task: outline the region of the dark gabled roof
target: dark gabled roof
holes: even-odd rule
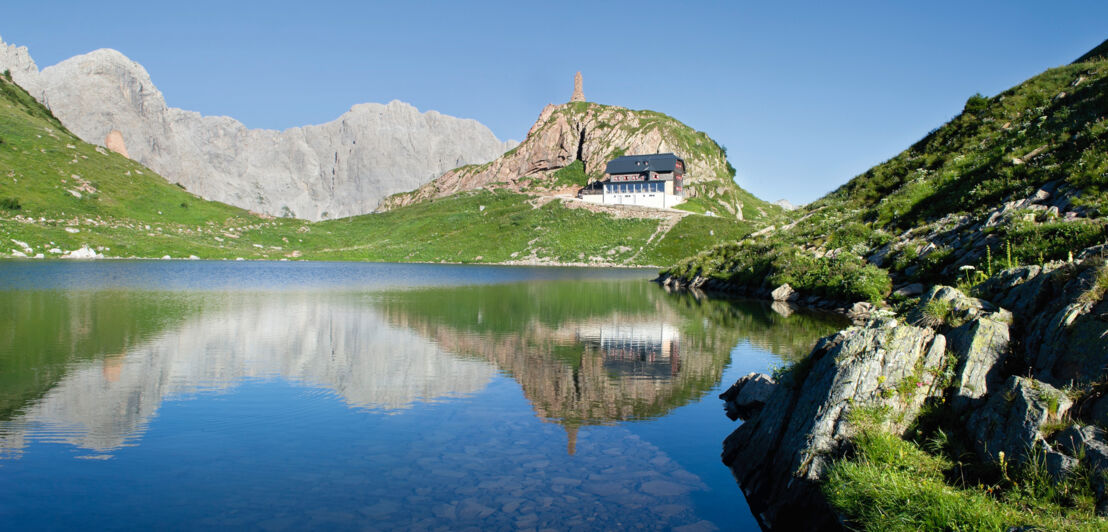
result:
[[[663,153],[659,154],[639,155],[630,155],[618,157],[607,163],[606,174],[631,174],[649,171],[658,172],[674,172],[677,160],[684,166],[684,160],[671,153]]]

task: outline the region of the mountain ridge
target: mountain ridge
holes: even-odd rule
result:
[[[515,145],[513,141],[502,142],[476,120],[455,118],[433,111],[420,112],[411,105],[394,100],[388,104],[358,103],[333,121],[281,130],[250,129],[232,117],[206,115],[169,106],[143,66],[117,51],[107,48],[80,55],[39,70],[26,48],[0,43],[0,69],[10,69],[14,80],[51,109],[82,140],[103,146],[110,131],[120,130],[130,156],[204,198],[221,201],[269,215],[321,220],[371,212],[384,196],[418,187],[453,167],[490,160]]]

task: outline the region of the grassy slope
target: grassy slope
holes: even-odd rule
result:
[[[860,175],[826,197],[791,215],[794,225],[763,237],[721,246],[684,261],[669,271],[683,277],[707,276],[745,286],[768,287],[787,281],[807,292],[848,299],[886,296],[892,279],[954,283],[949,267],[968,255],[980,270],[990,269],[989,256],[996,267],[1063,259],[1070,253],[1108,240],[1108,71],[1108,41],[1077,62],[1048,71],[994,97],[971,96],[962,113],[902,153]],[[1095,516],[1093,482],[1085,470],[1058,482],[1048,476],[1041,458],[1024,464],[966,464],[967,450],[939,430],[917,443],[866,428],[854,439],[854,454],[834,464],[823,487],[827,497],[853,530],[997,530],[1023,525],[1053,530],[1105,530],[1108,523]],[[1015,214],[990,227],[982,223],[1001,206],[1030,196],[1047,184],[1058,186],[1054,196],[1070,197],[1071,204],[1054,213],[1015,208]],[[930,236],[963,243],[957,247],[940,245],[923,257],[918,252]],[[892,249],[884,269],[867,263],[865,258],[881,248]],[[991,247],[991,254],[982,253],[981,246]]]
[[[383,213],[317,223],[257,216],[245,210],[199,198],[166,181],[138,163],[83,142],[67,131],[49,112],[13,83],[0,77],[0,255],[23,250],[20,242],[29,245],[34,253],[56,258],[51,249],[70,251],[87,245],[111,257],[175,257],[277,259],[286,257],[328,260],[499,262],[533,256],[547,262],[581,262],[593,257],[614,264],[668,264],[689,253],[749,233],[749,225],[698,216],[684,219],[666,235],[647,245],[660,223],[651,219],[616,219],[583,210],[566,208],[558,200],[534,209],[528,196],[504,192],[474,192]]]
[[[1054,68],[992,98],[971,97],[962,113],[900,154],[857,177],[824,198],[789,215],[797,224],[764,237],[724,246],[683,261],[669,272],[688,279],[699,275],[746,286],[771,287],[786,281],[803,291],[847,299],[879,299],[888,294],[888,276],[897,281],[956,282],[951,273],[961,261],[987,270],[985,246],[999,259],[1011,245],[1012,263],[1032,263],[1066,258],[1068,254],[1108,240],[1108,125],[1108,61],[1102,58]],[[1025,199],[1045,184],[1059,184],[1059,194],[1070,195],[1076,219],[1062,220],[1056,214],[1028,211],[992,227],[979,227],[991,210],[1011,201]],[[923,258],[917,258],[931,235],[949,236],[958,246],[940,246]],[[884,269],[865,264],[864,259],[891,242]],[[840,280],[825,274],[842,270],[845,263],[849,274]]]

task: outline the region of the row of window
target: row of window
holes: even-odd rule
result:
[[[664,182],[647,182],[645,183],[606,183],[604,187],[605,193],[627,193],[650,192],[664,192]]]

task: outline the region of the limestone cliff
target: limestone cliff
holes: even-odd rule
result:
[[[484,188],[503,188],[526,192],[553,193],[577,189],[557,178],[554,173],[580,160],[589,182],[602,178],[607,161],[621,155],[673,152],[686,160],[686,192],[703,208],[718,215],[740,218],[759,216],[768,205],[740,188],[733,181],[734,170],[727,161],[725,150],[705,134],[695,130],[666,115],[652,111],[640,111],[589,102],[572,102],[567,104],[546,106],[522,143],[491,163],[457,168],[412,192],[393,196],[382,203],[382,211],[463,191]]]
[[[110,131],[119,130],[130,157],[202,197],[277,216],[289,216],[314,220],[370,213],[385,196],[418,187],[453,167],[492,160],[515,144],[498,141],[489,129],[475,120],[454,118],[432,111],[422,113],[407,103],[357,104],[333,122],[281,131],[250,129],[232,118],[202,115],[168,106],[144,68],[115,50],[102,49],[67,60],[39,71],[25,48],[0,44],[0,70],[10,69],[14,80],[47,106],[75,135],[88,142],[102,145]]]

